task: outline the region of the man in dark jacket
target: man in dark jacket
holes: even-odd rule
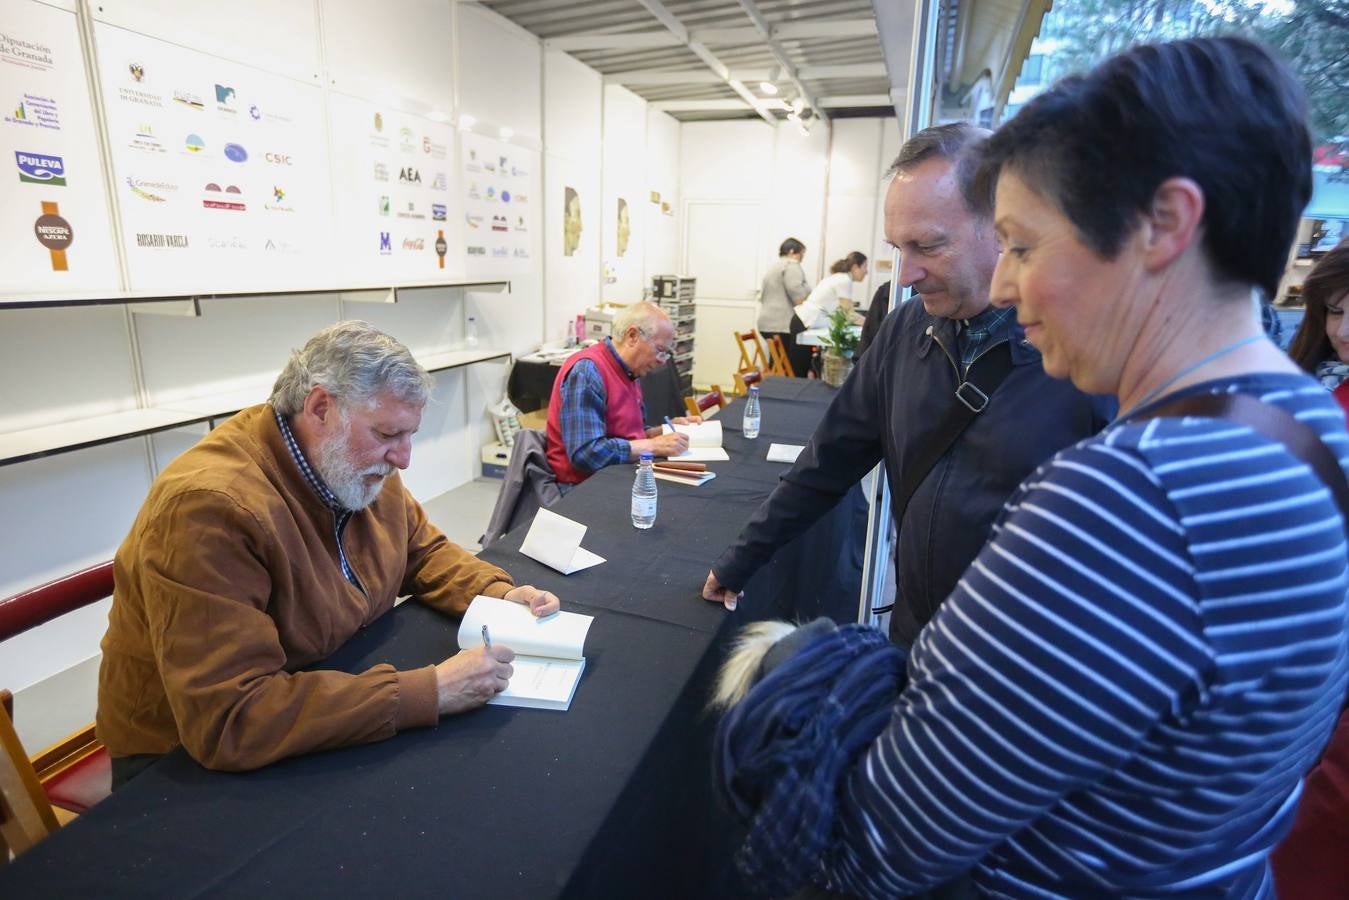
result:
[[[894,165],[885,205],[885,234],[901,255],[898,282],[920,295],[886,317],[872,344],[841,389],[794,466],[750,520],[737,542],[714,563],[702,596],[733,609],[744,585],[783,546],[826,512],[879,461],[884,461],[898,533],[896,552],[897,593],[890,625],[890,638],[907,647],[953,589],[985,541],[994,518],[1017,485],[1054,452],[1098,431],[1114,411],[1107,401],[1090,397],[1043,372],[1038,352],[1026,342],[1012,310],[990,307],[989,288],[999,252],[993,230],[991,197],[974,197],[972,154],[989,132],[962,123],[928,128],[905,143]]]

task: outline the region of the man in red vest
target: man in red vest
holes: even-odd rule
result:
[[[564,364],[553,386],[547,421],[547,458],[564,492],[607,465],[637,461],[641,452],[651,452],[657,456],[673,456],[684,452],[689,444],[686,434],[662,434],[661,427],[647,428],[641,389],[637,379],[669,361],[674,343],[674,328],[666,313],[655,304],[643,302],[626,307],[615,316],[611,337],[574,354]],[[682,417],[672,420],[681,424],[700,420]]]

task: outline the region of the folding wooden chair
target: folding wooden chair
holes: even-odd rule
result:
[[[788,377],[795,377],[795,373],[784,343],[780,335],[774,335],[768,340],[772,356],[772,360],[766,374],[770,375]]]
[[[735,394],[741,396],[747,395],[749,386],[761,383],[765,374],[761,370],[755,369],[749,371],[739,372],[735,373]]]
[[[18,854],[77,813],[81,813],[111,793],[111,762],[105,748],[97,741],[92,723],[29,759],[23,750],[13,726],[11,693],[0,690],[6,706],[0,720],[0,786],[4,800],[0,807],[0,839]],[[113,593],[113,564],[111,560],[0,601],[0,642],[72,611],[105,599]],[[7,858],[7,853],[0,852],[0,859]]]
[[[735,339],[739,348],[740,357],[738,365],[738,371],[746,371],[757,369],[764,371],[769,368],[769,362],[759,335],[757,331],[752,329],[746,332],[734,332]]]
[[[722,390],[718,385],[712,385],[710,392],[699,398],[688,397],[684,398],[687,411],[690,416],[701,416],[714,405],[720,410],[729,403]]]

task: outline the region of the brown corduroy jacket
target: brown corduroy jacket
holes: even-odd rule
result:
[[[297,754],[384,739],[404,728],[433,725],[438,719],[434,665],[405,672],[383,663],[359,674],[300,670],[327,657],[362,627],[389,611],[397,596],[408,595],[449,615],[461,615],[476,593],[503,594],[512,582],[505,571],[479,560],[451,542],[432,524],[396,474],[389,477],[375,502],[349,519],[341,541],[365,594],[342,575],[334,530],[334,516],[304,479],[287,450],[270,405],[245,409],[172,462],[157,478],[115,560],[115,590],[100,670],[97,734],[113,756],[166,753],[181,743],[198,762],[212,769],[249,770]]]

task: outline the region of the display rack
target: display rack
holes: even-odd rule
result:
[[[679,388],[682,395],[692,394],[692,374],[694,362],[694,346],[696,326],[696,306],[695,301],[696,279],[692,277],[672,275],[657,275],[652,278],[652,299],[668,314],[675,329],[675,343],[671,362],[676,368],[679,378]]]

